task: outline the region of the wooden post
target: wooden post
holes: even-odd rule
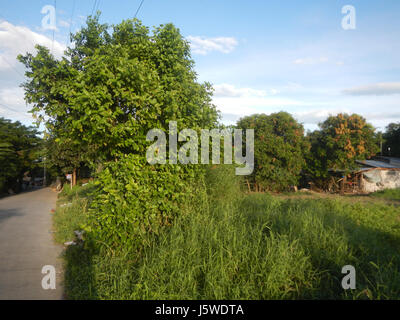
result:
[[[343,195],[344,195],[345,191],[345,184],[347,180],[347,176],[346,175],[344,176],[343,177],[341,181],[340,194]]]
[[[363,173],[361,172],[359,176],[359,191],[363,192],[364,190],[364,186]]]
[[[72,180],[72,185],[75,186],[76,184],[76,168],[73,169]]]

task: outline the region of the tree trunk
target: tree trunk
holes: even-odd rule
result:
[[[347,178],[348,177],[344,176],[341,182],[340,193],[342,195],[344,195],[345,191],[345,185]]]
[[[248,180],[246,180],[248,188],[248,192],[251,193],[251,188]]]
[[[76,168],[73,169],[72,180],[72,185],[75,186],[76,184]]]

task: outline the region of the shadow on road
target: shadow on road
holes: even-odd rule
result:
[[[2,210],[0,207],[0,223],[1,223],[5,220],[9,218],[19,216],[24,216],[18,210],[14,209],[8,209]]]

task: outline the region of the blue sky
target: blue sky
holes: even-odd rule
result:
[[[222,113],[224,123],[234,123],[239,117],[255,113],[269,113],[282,110],[290,112],[309,129],[313,129],[330,114],[341,112],[358,112],[381,131],[389,122],[400,122],[400,0],[311,1],[283,0],[278,1],[172,0],[145,0],[138,15],[145,25],[154,26],[169,22],[174,23],[192,44],[192,54],[200,81],[210,81],[215,87],[214,102]],[[32,50],[34,42],[52,46],[55,54],[60,56],[68,41],[68,32],[77,30],[96,5],[102,12],[101,21],[113,24],[134,16],[141,1],[82,0],[12,1],[0,0],[0,116],[21,121],[28,125],[31,121],[19,84],[23,79],[23,68],[14,60],[17,53]],[[42,6],[56,4],[56,27],[52,43],[53,31],[42,29]],[[342,29],[342,8],[345,4],[355,7],[355,29],[347,30]]]

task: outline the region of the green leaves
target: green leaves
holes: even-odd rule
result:
[[[92,201],[89,211],[89,220],[88,225],[92,231],[92,237],[105,243],[110,246],[117,247],[122,244],[128,249],[137,249],[142,245],[141,240],[145,233],[150,232],[157,233],[160,228],[171,223],[174,218],[181,213],[182,204],[187,196],[188,184],[193,181],[185,171],[179,170],[179,166],[167,165],[149,166],[145,158],[134,155],[123,156],[118,162],[113,161],[106,164],[105,168],[99,175],[97,181],[99,191]]]
[[[36,55],[19,56],[19,60],[26,66],[28,81],[24,84],[26,100],[34,105],[32,112],[40,121],[40,114],[48,118],[46,125],[49,132],[48,146],[52,153],[51,162],[61,170],[65,171],[84,162],[96,167],[104,166],[97,176],[99,192],[93,201],[90,212],[91,216],[88,226],[92,231],[94,237],[108,245],[126,244],[134,247],[138,245],[142,232],[156,232],[163,225],[167,225],[179,211],[190,181],[201,169],[189,166],[149,166],[145,160],[146,150],[150,143],[146,141],[146,134],[150,129],[157,128],[168,130],[169,121],[176,120],[181,128],[214,128],[219,117],[215,107],[211,102],[212,91],[209,84],[198,84],[189,47],[177,28],[169,24],[154,29],[152,33],[137,20],[127,20],[111,27],[99,23],[99,16],[87,19],[87,25],[71,37],[75,45],[68,49],[62,60],[55,60],[47,48],[39,47]]]
[[[300,176],[300,172],[304,167],[305,163],[304,154],[309,147],[305,139],[303,126],[293,119],[291,115],[285,112],[280,112],[269,115],[261,114],[245,117],[239,120],[237,127],[243,129],[255,129],[255,168],[251,178],[252,182],[256,184],[256,188],[265,190],[276,191],[282,191],[286,190],[293,185],[297,185]]]
[[[34,104],[33,113],[37,116],[44,113],[48,117],[47,128],[57,143],[64,144],[71,141],[80,143],[81,147],[79,151],[81,159],[92,164],[113,159],[120,154],[136,153],[144,154],[145,150],[144,139],[145,133],[152,128],[167,128],[166,123],[178,117],[184,127],[213,127],[218,117],[215,108],[211,103],[211,91],[209,86],[197,83],[188,45],[179,32],[171,23],[154,29],[153,34],[137,20],[126,20],[112,27],[113,33],[108,32],[109,26],[99,23],[98,15],[87,20],[87,26],[72,36],[74,47],[67,50],[64,58],[59,61],[52,56],[47,48],[39,47],[36,56],[29,54],[18,57],[28,70],[28,80],[24,85],[27,100]]]
[[[20,187],[17,183],[17,179],[21,179],[24,173],[25,172],[30,170],[36,166],[33,160],[37,160],[39,156],[39,149],[41,145],[41,139],[37,136],[38,132],[36,128],[23,126],[20,122],[14,122],[0,117],[0,183],[3,188],[12,187],[16,189]],[[5,190],[0,190],[1,192]]]
[[[355,114],[350,115],[346,114],[339,114],[336,116],[331,116],[319,125],[321,129],[308,135],[312,147],[311,152],[308,157],[308,164],[307,171],[312,175],[318,177],[326,177],[329,169],[349,171],[357,166],[354,160],[359,160],[368,158],[376,154],[379,150],[375,133],[372,125],[368,124],[364,118],[359,115]]]

